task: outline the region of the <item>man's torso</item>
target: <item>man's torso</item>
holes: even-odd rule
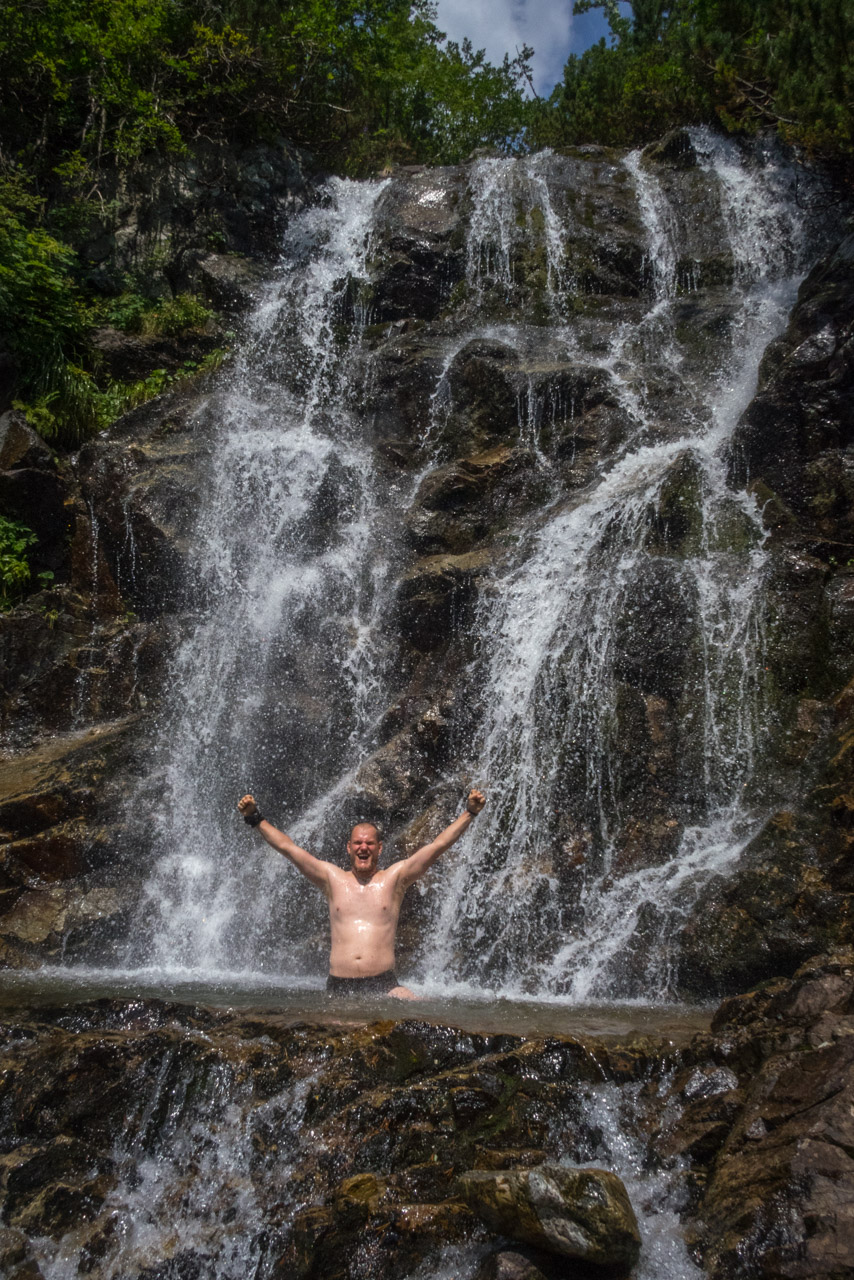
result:
[[[403,891],[396,866],[374,873],[369,882],[361,883],[352,872],[330,865],[328,894],[331,934],[330,972],[335,977],[368,977],[394,968],[395,937]]]

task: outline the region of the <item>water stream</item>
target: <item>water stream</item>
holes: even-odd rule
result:
[[[421,960],[431,978],[450,973],[519,994],[547,989],[578,1003],[623,994],[666,996],[672,987],[678,926],[704,882],[733,864],[760,818],[751,784],[763,744],[763,540],[760,512],[747,495],[727,486],[725,445],[755,386],[758,362],[768,342],[783,327],[802,269],[803,228],[786,173],[774,164],[749,168],[735,147],[698,130],[694,140],[701,164],[715,188],[734,268],[726,339],[706,347],[700,368],[680,347],[674,324],[679,250],[676,213],[636,152],[624,162],[637,190],[653,284],[651,306],[631,333],[619,329],[605,364],[618,384],[628,362],[641,394],[622,398],[634,423],[626,445],[605,473],[576,498],[556,502],[554,516],[532,535],[481,611],[478,621],[486,665],[487,715],[474,755],[476,774],[490,786],[490,802],[465,854],[447,876]],[[653,642],[665,645],[676,634],[667,665],[692,657],[682,688],[662,686],[646,696],[647,720],[682,694],[680,808],[662,813],[663,850],[627,851],[626,746],[621,741],[621,701],[631,680],[632,651]],[[681,430],[658,442],[643,386],[650,373],[649,348],[684,385],[690,410]],[[692,491],[694,528],[677,552],[662,547],[658,519],[674,477]],[[567,892],[555,851],[562,846],[565,859],[580,866],[573,892]],[[664,619],[652,641],[645,634],[657,610]],[[569,354],[577,337],[570,326],[563,335]],[[575,822],[560,826],[567,809]]]

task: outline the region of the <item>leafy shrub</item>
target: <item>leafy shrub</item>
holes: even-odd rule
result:
[[[106,323],[124,332],[153,336],[178,337],[193,331],[204,329],[208,322],[216,317],[216,313],[208,307],[195,294],[183,293],[169,299],[151,299],[134,290],[129,289],[109,301],[100,303],[92,308],[91,317],[93,323]]]
[[[42,390],[50,385],[60,365],[82,345],[85,329],[85,314],[74,277],[75,260],[71,250],[39,227],[26,224],[38,213],[40,201],[32,197],[21,179],[15,176],[0,179],[0,331],[20,370],[19,383],[23,390]]]
[[[146,312],[152,305],[150,301],[138,293],[129,291],[125,292],[94,309],[93,318],[96,322],[100,321],[124,332],[137,333],[141,331]]]
[[[161,301],[145,314],[142,321],[142,332],[153,335],[161,335],[169,337],[177,337],[194,330],[203,329],[208,322],[214,318],[215,314],[211,309],[207,308],[197,296],[183,292],[174,298]]]
[[[38,542],[35,533],[26,525],[0,516],[0,611],[8,610],[23,597],[32,580],[32,573],[27,552]],[[49,570],[36,575],[40,586],[48,586],[54,575]]]
[[[69,365],[62,370],[60,387],[30,403],[16,401],[14,407],[24,412],[28,422],[42,437],[58,447],[75,449],[93,435],[108,428],[121,416],[191,376],[217,369],[222,363],[227,353],[219,347],[199,362],[187,361],[179,371],[171,374],[165,369],[155,370],[144,379],[131,383],[112,381],[104,388],[99,387],[92,375],[83,369]]]

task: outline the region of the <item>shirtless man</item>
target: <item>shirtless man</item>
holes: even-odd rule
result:
[[[418,999],[409,989],[399,984],[394,972],[395,937],[401,904],[407,888],[426,873],[433,863],[461,837],[485,804],[485,795],[475,788],[469,793],[463,813],[432,841],[408,857],[381,871],[377,869],[382,847],[377,828],[371,822],[354,825],[347,846],[350,863],[348,871],[313,856],[262,818],[252,795],[243,796],[237,807],[247,823],[256,827],[269,845],[287,858],[313,884],[323,891],[328,900],[331,930],[331,951],[327,990],[333,994],[387,995],[404,999]]]

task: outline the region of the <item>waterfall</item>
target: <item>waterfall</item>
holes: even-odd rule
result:
[[[303,808],[369,743],[387,669],[376,609],[389,564],[382,533],[383,505],[357,411],[361,393],[357,343],[368,318],[360,292],[370,248],[371,212],[385,185],[330,181],[325,202],[293,220],[279,270],[259,302],[235,368],[202,413],[216,423],[195,540],[193,574],[202,607],[177,655],[169,682],[174,694],[159,729],[161,741],[153,778],[144,797],[154,829],[155,864],[127,962],[210,971],[264,968],[268,934],[272,934],[276,969],[302,970],[300,947],[323,915],[307,886],[282,881],[276,861],[259,855],[235,820],[235,801],[245,790],[282,797],[292,814]]]
[[[279,270],[258,303],[240,356],[199,419],[210,440],[211,467],[200,488],[194,567],[196,611],[176,656],[152,774],[136,798],[133,840],[153,828],[155,862],[125,957],[127,965],[209,972],[269,972],[305,984],[324,967],[325,903],[296,874],[248,840],[233,812],[244,789],[273,799],[271,818],[324,857],[334,856],[358,766],[382,741],[381,713],[402,687],[388,621],[404,552],[403,518],[421,479],[445,458],[457,367],[472,342],[486,341],[514,355],[518,445],[529,453],[544,496],[534,518],[514,524],[474,618],[475,657],[463,681],[483,711],[464,767],[490,794],[474,832],[418,887],[421,937],[413,981],[432,993],[499,988],[509,996],[592,1000],[667,996],[673,989],[678,928],[703,884],[732,866],[763,815],[757,767],[763,756],[766,715],[762,674],[764,535],[756,503],[726,486],[726,443],[755,386],[760,354],[783,326],[810,248],[789,169],[776,155],[737,147],[701,128],[692,132],[699,206],[725,248],[713,279],[693,253],[697,215],[675,203],[668,177],[639,152],[601,163],[600,183],[617,186],[644,250],[635,299],[605,290],[586,303],[577,245],[590,243],[589,217],[549,152],[519,160],[478,160],[467,173],[463,301],[431,331],[434,377],[414,444],[421,471],[392,486],[377,472],[365,405],[378,338],[368,341],[376,208],[388,183],[329,182],[324,201],[292,221]],[[599,388],[614,418],[607,447],[569,479],[553,442],[575,420],[575,377]],[[669,794],[633,763],[636,736],[668,744]],[[715,322],[699,335],[692,330],[691,307],[715,298]]]
[[[677,219],[661,187],[636,153],[626,159],[645,232],[653,286],[650,306],[632,333],[620,329],[605,364],[620,390],[627,376],[641,391],[621,398],[635,425],[621,454],[583,493],[556,501],[551,518],[533,534],[484,604],[478,622],[485,665],[486,718],[472,758],[472,774],[489,786],[490,801],[464,853],[445,869],[421,961],[437,988],[450,977],[515,993],[557,994],[579,1001],[626,996],[665,997],[672,985],[676,928],[702,885],[734,862],[759,820],[752,783],[763,740],[764,713],[762,676],[764,536],[759,512],[749,497],[726,486],[724,446],[754,388],[759,357],[783,326],[803,267],[803,229],[786,170],[771,157],[749,166],[735,145],[697,129],[692,139],[702,171],[715,191],[732,261],[733,282],[726,337],[691,359],[676,333]],[[679,718],[678,804],[654,813],[661,848],[629,850],[632,816],[627,801],[626,699],[637,696],[632,667],[646,636],[666,651],[655,688],[641,690],[647,726],[655,734],[655,719]],[[681,430],[656,443],[645,388],[663,357],[691,407]],[[683,486],[692,524],[678,549],[661,545],[662,509],[674,484]],[[485,220],[472,216],[471,235],[481,235]],[[568,326],[567,350],[579,339]],[[469,261],[486,257],[470,247]]]

